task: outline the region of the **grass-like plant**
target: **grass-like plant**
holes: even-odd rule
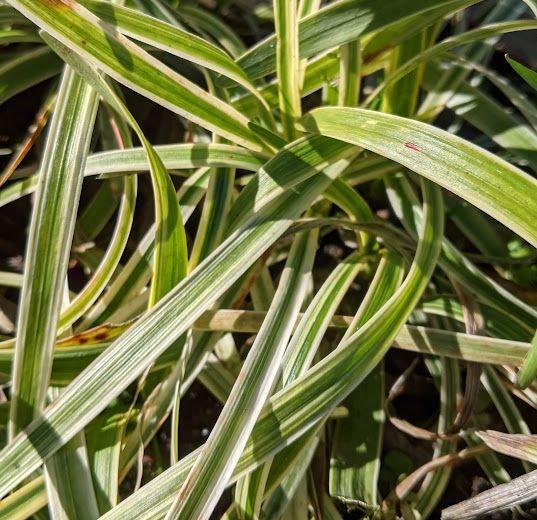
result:
[[[16,107],[38,93],[41,99],[33,127],[8,154],[0,179],[0,205],[8,218],[14,202],[30,215],[22,268],[2,266],[0,374],[5,385],[0,406],[0,518],[105,519],[252,519],[436,518],[472,518],[510,509],[515,516],[537,497],[537,441],[530,431],[537,405],[536,271],[537,221],[537,72],[496,52],[501,36],[518,31],[535,43],[537,4],[532,0],[331,0],[218,1],[142,0],[9,0],[0,3],[0,104]],[[444,495],[465,460],[493,486],[477,497],[453,505]],[[207,421],[208,439],[189,453],[180,435],[190,434],[203,408],[219,403],[216,422]],[[412,401],[432,401],[425,391],[438,399],[425,418],[413,415]],[[189,391],[193,384],[205,386],[206,396],[198,403]],[[518,470],[494,452],[520,459]]]

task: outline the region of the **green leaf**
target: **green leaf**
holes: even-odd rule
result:
[[[7,497],[0,501],[0,517],[4,520],[23,520],[29,517],[47,505],[47,496],[44,487],[44,477],[40,476],[32,480]]]
[[[170,291],[187,273],[187,254],[186,237],[180,211],[172,182],[160,158],[146,138],[140,127],[121,100],[95,69],[88,65],[73,52],[54,39],[43,33],[42,37],[57,53],[75,69],[132,128],[140,140],[146,153],[151,175],[155,204],[155,219],[156,223],[154,269],[149,300],[150,307]]]
[[[237,146],[219,143],[210,143],[206,144],[200,143],[192,144],[186,143],[184,144],[162,145],[153,146],[155,150],[159,155],[166,168],[171,169],[187,169],[205,167],[234,167],[256,172],[266,161],[271,156],[258,154]],[[148,161],[145,152],[142,148],[135,147],[127,150],[118,150],[102,152],[89,155],[85,175],[99,175],[106,177],[121,173],[148,170]]]
[[[227,217],[231,203],[234,188],[234,184],[236,172],[236,168],[213,168],[210,173],[207,191],[200,220],[191,253],[189,263],[189,269],[191,270],[213,250],[222,242],[227,225]],[[220,93],[221,97],[227,100],[226,93],[216,87],[212,87],[215,91]],[[220,139],[217,136],[213,136],[213,141],[217,143]],[[212,84],[212,80],[208,83]]]
[[[0,104],[6,101],[17,94],[61,72],[62,68],[62,63],[55,54],[51,52],[48,48],[42,46],[35,49],[21,53],[5,61],[0,64]]]
[[[85,431],[89,462],[100,514],[104,514],[119,502],[119,465],[122,437],[127,417],[125,413],[113,413],[105,412],[89,425]]]
[[[8,44],[0,57],[0,102],[19,92],[39,108],[33,117],[11,101],[3,110],[17,115],[0,155],[12,156],[0,177],[0,207],[19,201],[4,210],[19,232],[38,203],[40,161],[51,143],[41,135],[58,95],[53,69],[65,66],[104,99],[96,129],[82,110],[75,116],[95,152],[77,172],[83,186],[81,211],[72,203],[69,216],[58,229],[73,225],[72,240],[50,235],[48,246],[72,252],[67,274],[62,258],[64,305],[59,311],[49,297],[41,315],[27,317],[43,336],[52,322],[44,366],[32,370],[55,397],[8,439],[11,400],[0,406],[0,519],[102,517],[109,520],[209,517],[226,487],[234,498],[224,520],[335,518],[356,514],[431,518],[456,471],[451,463],[474,456],[493,486],[512,480],[499,457],[473,433],[497,414],[509,432],[530,445],[527,412],[537,398],[533,384],[537,311],[532,302],[537,238],[535,191],[537,164],[536,112],[527,82],[508,83],[489,63],[503,33],[536,28],[536,21],[520,19],[534,0],[490,2],[475,0],[302,0],[263,2],[250,7],[244,0],[222,0],[198,6],[176,0],[0,0],[0,43]],[[438,392],[429,461],[415,471],[382,458],[383,362],[389,350],[390,373],[402,359],[424,360]],[[20,275],[32,255],[6,243],[9,263],[0,277],[0,386],[16,374],[17,313],[22,316],[29,275]],[[454,434],[459,394],[459,360],[483,364],[483,391],[474,414],[459,435],[470,447],[462,450]],[[200,384],[223,412],[207,443],[194,451],[182,435],[193,426],[182,405],[194,401]],[[535,478],[530,474],[444,513],[449,518],[516,504],[535,495],[524,490]],[[403,481],[383,500],[379,493],[379,466],[387,461],[389,482]],[[451,293],[460,283],[476,298],[475,312]],[[356,108],[361,98],[381,92],[370,112]],[[457,334],[472,316],[480,335]],[[23,372],[23,384],[34,392],[31,373]],[[532,461],[523,458],[515,464],[530,472]],[[445,203],[453,225],[443,228]],[[133,149],[130,124],[142,146]],[[329,474],[329,454],[340,462]],[[68,168],[77,155],[70,154],[61,166]],[[53,201],[58,212],[68,199]],[[5,396],[18,399],[15,385]],[[319,256],[312,244],[320,236]]]
[[[268,110],[266,103],[248,77],[227,53],[205,40],[174,25],[159,20],[130,9],[99,0],[82,0],[81,3],[102,20],[115,27],[123,34],[184,59],[188,60],[221,74],[233,80],[253,95],[264,108]]]
[[[359,501],[370,506],[377,506],[377,487],[380,468],[380,456],[382,448],[382,438],[385,418],[384,409],[384,366],[380,363],[347,398],[342,404],[348,409],[348,416],[338,420],[335,427],[330,460],[329,486],[330,494],[344,501]],[[383,259],[355,316],[345,334],[343,341],[366,323],[390,298],[400,285],[403,273],[398,264]]]
[[[211,144],[188,144],[158,145],[154,147],[167,169],[188,169],[209,166],[226,166],[255,171],[266,162],[266,158],[239,147],[225,144],[209,143]],[[146,171],[150,169],[145,149],[138,147],[128,149],[108,151],[90,154],[86,163],[85,176],[91,176],[100,175],[104,177],[113,177],[131,172]],[[34,192],[38,182],[38,176],[32,176],[25,180],[14,182],[0,191],[0,207],[5,205],[23,196]]]
[[[440,358],[442,359],[426,359],[425,362],[427,367],[437,383],[440,396],[440,410],[436,430],[438,434],[445,434],[451,427],[456,417],[457,401],[460,396],[460,380],[458,362],[452,359]],[[435,508],[442,497],[450,481],[452,474],[452,468],[448,465],[427,474],[417,493],[415,507],[423,516],[428,517]],[[450,454],[456,451],[457,447],[456,441],[448,439],[441,439],[434,443],[433,459]]]
[[[252,469],[317,423],[339,402],[353,390],[382,358],[397,332],[420,297],[427,284],[438,257],[443,223],[443,206],[439,191],[425,186],[424,194],[426,218],[415,259],[405,281],[389,301],[361,328],[344,342],[337,349],[294,382],[270,398],[235,469],[235,476]],[[193,451],[191,454],[126,500],[108,515],[108,519],[134,515],[138,518],[157,518],[165,511],[173,498],[177,484],[183,482],[198,453]]]
[[[523,0],[527,5],[531,11],[536,17],[537,15],[537,2],[534,0]]]
[[[65,390],[56,402],[33,423],[31,436],[19,434],[0,454],[0,463],[5,469],[0,477],[0,495],[12,489],[39,465],[44,452],[51,454],[91,420],[117,395],[163,352],[269,247],[330,183],[332,179],[327,172],[316,175],[320,164],[333,163],[349,152],[349,146],[320,136],[298,141],[283,150],[259,172],[260,178],[281,179],[288,175],[306,178],[300,191],[278,187],[279,198],[267,197],[272,202],[263,205],[227,238],[225,242],[136,324],[123,335]],[[300,170],[290,166],[300,165]],[[269,183],[259,181],[260,185]]]
[[[291,335],[294,323],[302,305],[309,276],[315,255],[318,233],[308,232],[297,236],[290,251],[279,285],[266,317],[247,357],[231,393],[211,433],[168,515],[170,519],[185,517],[208,518],[214,508],[241,453],[260,411],[269,395],[278,374],[283,353]]]
[[[315,437],[301,452],[301,457],[289,469],[284,480],[269,496],[264,504],[260,518],[264,520],[273,520],[280,519],[285,509],[294,495],[299,485],[303,479],[310,464],[318,445],[318,439]]]
[[[47,0],[10,0],[11,4],[60,42],[85,58],[88,62],[102,70],[118,81],[175,112],[212,131],[254,150],[262,150],[258,139],[248,127],[248,120],[232,108],[173,71],[151,56],[129,40],[117,33],[112,26],[106,24],[81,5],[72,0],[62,0],[52,3]]]
[[[245,51],[245,45],[233,30],[219,17],[206,10],[193,5],[183,4],[178,7],[177,13],[179,18],[194,28],[201,34],[208,36],[220,44],[232,56],[236,58]]]
[[[45,461],[44,466],[45,485],[48,501],[48,507],[51,517],[56,520],[67,519],[80,515],[84,520],[93,520],[98,518],[99,514],[87,453],[84,432],[79,432],[51,457]],[[48,397],[52,402],[61,394],[61,388],[51,386],[48,391]],[[64,308],[69,302],[69,294],[67,280],[63,292],[63,304]],[[66,333],[72,332],[70,328]]]
[[[137,178],[125,178],[122,183],[123,187],[121,201],[116,224],[110,243],[101,261],[95,270],[90,280],[85,286],[62,312],[58,324],[58,332],[62,331],[85,313],[98,298],[112,277],[118,265],[126,247],[133,221],[137,189]]]
[[[468,77],[468,71],[457,68],[450,68],[435,77],[435,88],[427,95],[420,108],[420,114],[431,118],[438,114],[444,107],[460,84]],[[482,21],[483,24],[490,24],[518,19],[525,12],[525,6],[520,2],[516,0],[507,0],[504,2],[497,2],[489,11]],[[494,51],[494,47],[500,38],[500,35],[495,35],[484,41],[471,43],[464,50],[461,54],[466,59],[484,64],[489,61]]]
[[[463,58],[455,57],[455,61],[477,72],[483,76],[488,80],[506,96],[509,100],[522,114],[533,127],[535,129],[537,129],[537,108],[532,102],[519,88],[506,78],[502,76],[498,73],[477,63],[464,60]]]
[[[512,32],[531,30],[537,30],[537,21],[533,20],[518,20],[502,22],[487,25],[447,38],[433,46],[419,52],[414,52],[409,55],[407,60],[402,61],[400,66],[393,70],[379,86],[374,91],[363,104],[367,105],[384,89],[397,82],[399,83],[403,77],[420,65],[439,56],[456,47],[495,36]],[[400,113],[395,110],[394,113]]]
[[[491,336],[501,338],[507,338],[520,341],[531,341],[531,335],[528,331],[509,318],[509,315],[504,312],[482,302],[480,302],[480,310],[484,320],[484,329],[489,332]],[[440,297],[432,300],[424,301],[420,307],[424,312],[429,314],[451,318],[463,323],[464,321],[462,307],[456,298],[444,297]]]
[[[509,315],[510,321],[514,322],[510,326],[519,330],[523,328],[527,330],[526,334],[522,336],[525,340],[537,324],[537,312],[530,306],[516,297],[480,270],[461,253],[448,239],[444,238],[440,263],[443,270],[460,283],[466,286],[476,293],[480,298],[497,309]],[[391,175],[384,180],[389,188],[388,193],[393,209],[411,235],[416,235],[422,219],[418,198],[408,181],[401,175]],[[518,339],[521,336],[514,336]]]
[[[537,72],[533,70],[526,67],[520,63],[506,55],[506,59],[511,66],[533,89],[537,91]]]
[[[23,284],[23,277],[20,273],[4,272],[3,270],[0,274],[0,285],[8,287],[15,287],[20,288]]]
[[[363,255],[357,252],[339,263],[316,294],[298,323],[285,354],[282,371],[282,385],[285,387],[306,372],[311,365],[331,320],[350,285],[358,273],[365,268]]]
[[[389,5],[371,0],[340,0],[330,4],[300,20],[298,25],[300,58],[308,58],[357,39],[389,25],[398,23],[405,18],[412,18],[414,24],[422,17],[427,17],[429,11],[433,12],[438,8],[444,8],[444,15],[477,2],[477,0],[392,0]],[[238,64],[252,80],[266,75],[276,70],[275,45],[275,36],[269,36],[238,59]]]
[[[346,44],[341,47],[340,54],[339,86],[338,89],[338,105],[343,106],[355,106],[358,104],[360,89],[360,71],[362,58],[360,41],[357,40]]]
[[[399,331],[394,341],[393,347],[408,351],[499,365],[520,366],[532,346],[525,342],[469,335],[425,327],[419,327],[406,325]],[[110,344],[90,340],[91,332],[86,335],[78,336],[57,345],[54,355],[51,383],[55,385],[66,385],[100,355]],[[265,316],[260,312],[222,309],[217,311],[206,311],[193,325],[194,330],[207,331],[249,333],[257,333]],[[9,348],[1,348],[0,353],[0,373],[9,374],[13,358],[14,350]],[[339,332],[346,329],[353,320],[349,316],[336,316],[324,326]],[[159,358],[154,368],[158,370],[172,365],[177,358],[176,352],[170,351]],[[310,349],[304,347],[298,351],[297,359],[302,363],[310,357]],[[320,341],[324,328],[311,330],[307,329],[308,334],[314,334],[315,342]],[[93,336],[105,331],[113,337],[113,328],[94,329]],[[442,311],[426,305],[425,310],[431,313],[445,315]],[[81,346],[78,342],[81,338],[91,342]],[[126,326],[119,326],[122,333]],[[456,318],[462,320],[462,314]]]
[[[520,370],[517,377],[517,381],[519,385],[523,388],[527,388],[534,380],[537,374],[537,331],[532,341],[532,348],[525,360],[523,365]]]
[[[418,102],[418,97],[423,71],[421,67],[404,77],[399,76],[398,82],[393,82],[383,92],[381,107],[381,111],[391,113],[400,116],[409,117],[413,117],[416,111],[416,107]],[[423,50],[426,46],[427,40],[432,29],[428,31],[424,30],[407,39],[393,51],[388,72],[388,77],[392,76],[391,71],[398,68],[402,63],[406,64],[413,57],[421,54]]]
[[[535,150],[537,146],[537,137],[532,128],[525,124],[512,114],[508,113],[503,106],[479,89],[466,82],[461,82],[451,93],[446,106],[451,110],[489,137],[499,145],[517,157],[528,162],[534,171],[537,171],[537,154]],[[424,87],[429,90],[434,86],[435,78],[440,72],[439,67],[432,66],[427,69],[424,80]],[[461,69],[452,63],[450,70]]]
[[[45,462],[44,469],[45,480],[49,509],[51,516],[54,520],[68,520],[74,517],[81,518],[81,520],[95,520],[99,517],[99,513],[91,476],[84,435],[81,431],[56,453]],[[53,400],[62,393],[58,388],[54,388],[49,392]]]
[[[124,304],[137,295],[145,286],[151,278],[151,262],[154,252],[157,227],[155,222],[145,234],[139,242],[136,249],[112,283],[108,290],[85,316],[79,328],[84,329],[108,319],[129,319],[138,313],[135,312],[123,318],[117,316]],[[208,181],[209,173],[209,168],[202,168],[186,180],[176,194],[177,201],[181,209],[181,217],[184,223],[188,221],[205,192],[205,187]]]
[[[279,87],[278,91],[279,97],[279,105],[282,124],[288,140],[296,139],[295,123],[301,114],[301,104],[299,86],[299,46],[297,21],[298,9],[297,0],[273,0],[276,35],[276,69]]]
[[[516,167],[469,142],[430,125],[396,116],[360,109],[326,107],[314,110],[304,118],[303,123],[307,130],[343,140],[366,148],[395,161],[437,183],[478,207],[517,233],[535,246],[537,245],[537,227],[532,216],[537,213],[537,181]]]
[[[82,185],[84,163],[90,143],[91,135],[97,107],[97,97],[90,87],[69,68],[64,73],[58,99],[47,138],[47,142],[41,165],[40,182],[33,212],[25,264],[25,274],[21,297],[21,312],[19,316],[12,381],[12,403],[10,409],[10,435],[14,436],[39,415],[44,406],[52,364],[52,354],[55,342],[59,314],[78,202]]]
[[[489,366],[485,366],[481,375],[481,381],[495,405],[509,433],[529,435],[531,432],[521,413],[503,384],[495,370]],[[522,463],[527,473],[533,471],[536,467],[523,459]]]
[[[37,43],[41,42],[39,37],[34,30],[9,28],[0,30],[0,44],[21,43]]]

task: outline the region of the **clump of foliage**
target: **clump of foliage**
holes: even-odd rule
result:
[[[7,150],[0,182],[3,230],[0,237],[8,244],[0,277],[2,402],[0,406],[0,518],[107,519],[245,519],[436,518],[471,518],[498,513],[522,514],[537,496],[537,440],[531,433],[537,401],[536,287],[537,205],[537,74],[520,62],[536,59],[497,45],[506,33],[521,33],[535,44],[537,4],[533,1],[425,0],[278,0],[270,1],[86,0],[9,0],[0,3],[0,110],[13,108],[5,132],[18,145]],[[476,474],[485,484],[476,496],[454,491],[457,478],[469,483]],[[203,444],[192,432],[202,426],[208,433]],[[26,134],[20,124],[35,120]]]

